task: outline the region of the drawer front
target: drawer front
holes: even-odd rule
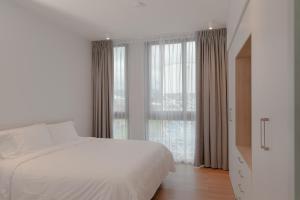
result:
[[[246,200],[246,194],[243,184],[239,183],[238,183],[236,187],[236,191],[237,191],[235,194],[236,198],[234,199],[239,200]]]
[[[237,162],[236,166],[237,166],[235,174],[236,174],[237,178],[237,195],[238,193],[237,197],[238,197],[242,200],[250,200],[251,192],[251,172],[246,163],[242,158],[241,156],[237,156]]]
[[[237,182],[236,191],[236,198],[242,200],[251,200],[248,198],[249,194],[249,190],[248,183],[244,180],[240,179],[238,183]]]
[[[251,179],[252,181],[251,171],[243,158],[239,153],[240,152],[236,151],[232,158],[232,162],[230,174],[231,179],[234,192],[236,200],[252,200],[251,197]]]
[[[246,185],[242,183],[238,183],[237,188],[238,186],[237,190],[238,189],[240,196],[245,197],[246,191]]]
[[[238,170],[237,172],[240,178],[242,178],[249,179],[251,176],[251,171],[246,163],[241,156],[237,156],[237,166]]]

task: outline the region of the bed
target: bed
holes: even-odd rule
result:
[[[63,142],[57,142],[53,145],[49,144],[44,147],[29,151],[15,156],[10,152],[8,159],[0,159],[0,199],[3,200],[150,200],[153,196],[164,178],[167,176],[170,171],[174,171],[174,163],[173,158],[169,150],[161,144],[144,141],[132,141],[76,137],[72,139],[65,137]],[[2,152],[8,151],[7,144],[5,149],[2,142]],[[0,156],[1,154],[1,141],[0,143]],[[26,143],[23,138],[22,144]]]

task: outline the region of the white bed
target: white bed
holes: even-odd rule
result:
[[[174,171],[174,162],[171,153],[162,145],[155,143],[143,141],[129,141],[105,139],[87,138],[78,138],[78,139],[45,148],[10,159],[0,160],[0,199],[3,200],[150,200],[153,196],[164,178],[167,176],[170,171]]]

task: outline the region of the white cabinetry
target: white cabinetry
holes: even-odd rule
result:
[[[294,94],[293,87],[294,83],[293,70],[293,0],[251,0],[247,8],[238,27],[237,31],[228,50],[228,92],[229,122],[229,159],[230,175],[234,191],[237,199],[246,200],[294,200],[294,147],[293,143],[294,133]],[[236,146],[236,127],[235,76],[235,60],[239,51],[251,34],[252,41],[252,131],[252,151],[252,163],[250,167]],[[265,141],[269,151],[261,147],[261,143],[264,143],[263,130],[261,126],[261,118],[268,118],[271,120],[265,123]]]

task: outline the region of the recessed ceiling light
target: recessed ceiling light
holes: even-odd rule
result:
[[[106,40],[110,40],[110,38],[108,37],[106,37]]]
[[[208,28],[209,30],[213,30],[214,24],[213,20],[212,22],[211,20],[208,24]]]

